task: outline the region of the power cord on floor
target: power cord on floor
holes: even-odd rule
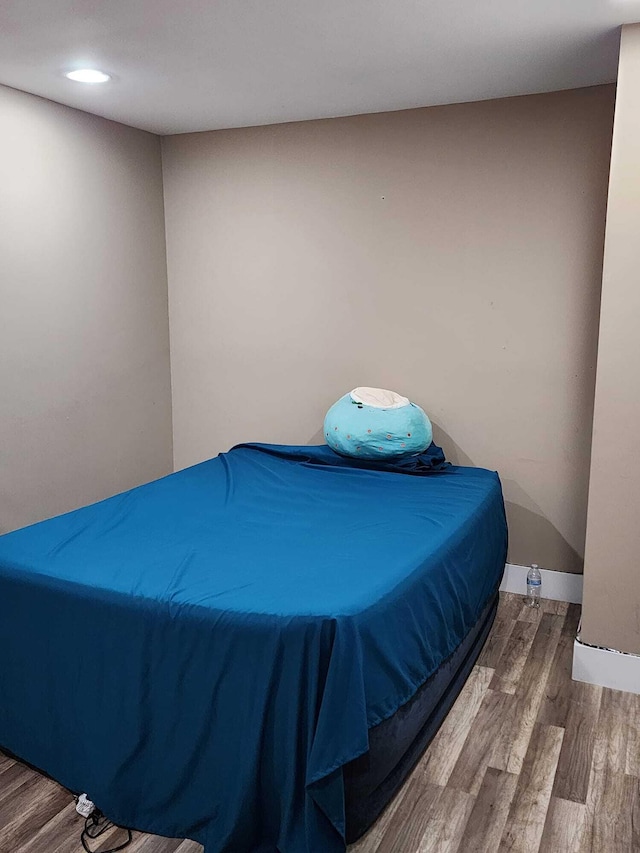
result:
[[[127,840],[118,846],[102,850],[101,853],[114,853],[125,849],[132,841],[132,832],[129,828],[119,827],[111,821],[106,818],[97,808],[85,819],[85,825],[81,835],[81,839],[82,845],[86,853],[93,853],[92,849],[88,845],[88,839],[92,840],[96,840],[111,828],[116,827],[127,832],[128,836]]]
[[[117,825],[107,819],[84,794],[78,794],[70,791],[76,803],[76,811],[85,818],[85,825],[81,835],[82,846],[87,853],[94,853],[87,844],[87,839],[95,840],[113,826],[127,832],[127,840],[120,845],[109,849],[101,850],[100,853],[116,853],[127,848],[132,841],[133,835],[132,830]],[[4,747],[2,753],[18,762],[25,764],[35,772],[43,775],[50,779],[53,778],[42,770],[26,762]]]

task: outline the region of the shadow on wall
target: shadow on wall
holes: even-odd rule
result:
[[[433,439],[435,444],[443,448],[447,460],[455,465],[468,466],[476,467],[476,464],[448,434],[435,422],[431,419],[433,430]]]
[[[509,530],[509,544],[508,561],[515,564],[526,565],[536,561],[541,567],[579,574],[583,572],[583,558],[545,515],[543,511],[530,496],[515,480],[507,478],[501,475]],[[437,424],[433,422],[434,442],[443,447],[447,459],[455,465],[474,466],[478,464]]]
[[[503,485],[509,530],[509,548],[508,561],[520,565],[528,565],[534,561],[539,563],[541,567],[579,574],[583,573],[583,558],[548,519],[543,514],[527,507],[517,500],[509,499],[515,494],[522,493],[527,499],[527,504],[531,500],[515,481],[504,478]]]

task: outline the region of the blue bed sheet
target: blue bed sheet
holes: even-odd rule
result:
[[[332,853],[345,850],[342,766],[368,749],[368,729],[394,713],[455,649],[475,622],[503,575],[507,536],[501,487],[496,472],[446,465],[434,448],[400,470],[342,459],[327,448],[242,445],[211,460],[88,507],[0,537],[0,744],[76,791],[84,790],[118,824],[202,842],[207,853]]]

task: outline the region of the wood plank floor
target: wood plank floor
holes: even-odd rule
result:
[[[518,596],[503,593],[495,624],[474,670],[443,726],[409,779],[374,827],[349,849],[349,853],[591,853],[640,853],[640,697],[571,681],[572,646],[579,618],[579,606],[545,600],[540,611],[527,610]],[[79,838],[82,824],[69,793],[53,782],[0,754],[0,853],[83,853]],[[193,842],[167,839],[136,833],[126,853],[201,853],[202,848]],[[116,845],[121,837],[113,833],[94,848],[97,852]]]

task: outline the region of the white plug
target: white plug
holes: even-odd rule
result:
[[[76,809],[77,813],[86,818],[87,818],[94,812],[95,808],[95,804],[90,800],[88,798],[86,794],[82,793],[78,798],[76,805]]]

